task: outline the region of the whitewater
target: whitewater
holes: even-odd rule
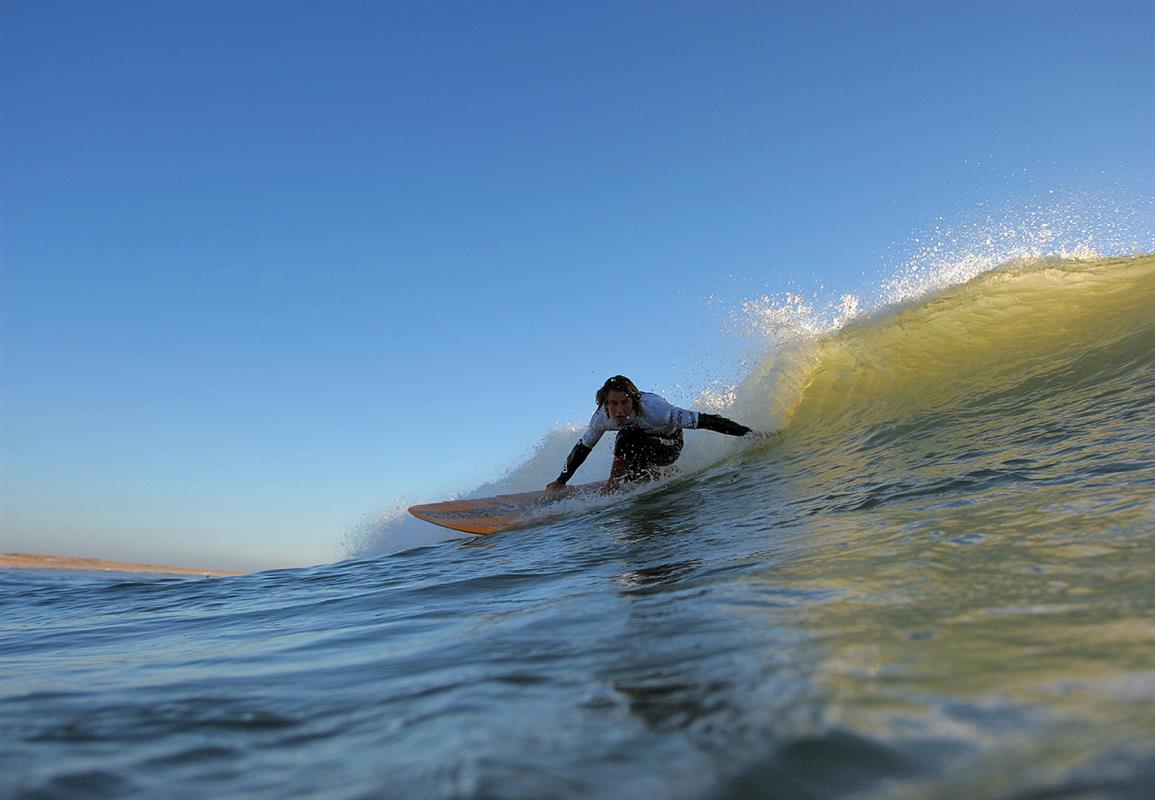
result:
[[[751,300],[741,315],[766,341],[742,380],[698,405],[781,435],[759,444],[690,431],[679,476],[617,498],[604,498],[498,537],[464,539],[393,514],[359,532],[352,558],[337,564],[211,579],[5,571],[0,588],[0,794],[14,798],[827,798],[1149,799],[1155,784],[1155,254],[1107,258],[1088,253],[1029,256],[894,279],[867,310],[850,297],[821,312],[796,298]],[[577,434],[567,428],[547,434],[536,454],[474,495],[538,488],[555,473]],[[608,470],[604,443],[578,476],[591,481]]]

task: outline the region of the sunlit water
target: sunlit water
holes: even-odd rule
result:
[[[0,724],[0,794],[6,798],[639,798],[1135,798],[1155,797],[1155,257],[1019,264],[851,322],[770,355],[733,394],[739,418],[786,425],[779,440],[713,455],[704,448],[681,476],[659,487],[518,531],[320,567],[212,580],[9,571],[2,575],[3,690]]]

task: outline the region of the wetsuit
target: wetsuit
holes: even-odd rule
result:
[[[720,416],[678,408],[656,394],[642,392],[640,408],[635,408],[623,425],[610,417],[604,406],[599,406],[579,441],[570,452],[565,467],[557,479],[558,483],[565,484],[581,465],[605,432],[611,430],[618,430],[613,455],[628,460],[630,465],[630,478],[635,478],[654,468],[673,464],[680,455],[683,447],[683,429],[706,429],[729,435],[740,436],[750,432],[749,428]]]

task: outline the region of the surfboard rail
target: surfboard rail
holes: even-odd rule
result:
[[[535,513],[560,501],[591,493],[604,486],[604,481],[574,486],[556,491],[537,491],[499,495],[483,498],[471,498],[410,506],[407,511],[414,517],[442,527],[476,535],[490,535],[527,526],[534,521]]]

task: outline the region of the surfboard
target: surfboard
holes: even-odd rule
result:
[[[524,527],[532,523],[541,511],[560,501],[591,494],[604,486],[604,481],[568,487],[560,491],[538,491],[450,501],[412,506],[407,510],[415,517],[446,528],[477,535],[488,535]]]

